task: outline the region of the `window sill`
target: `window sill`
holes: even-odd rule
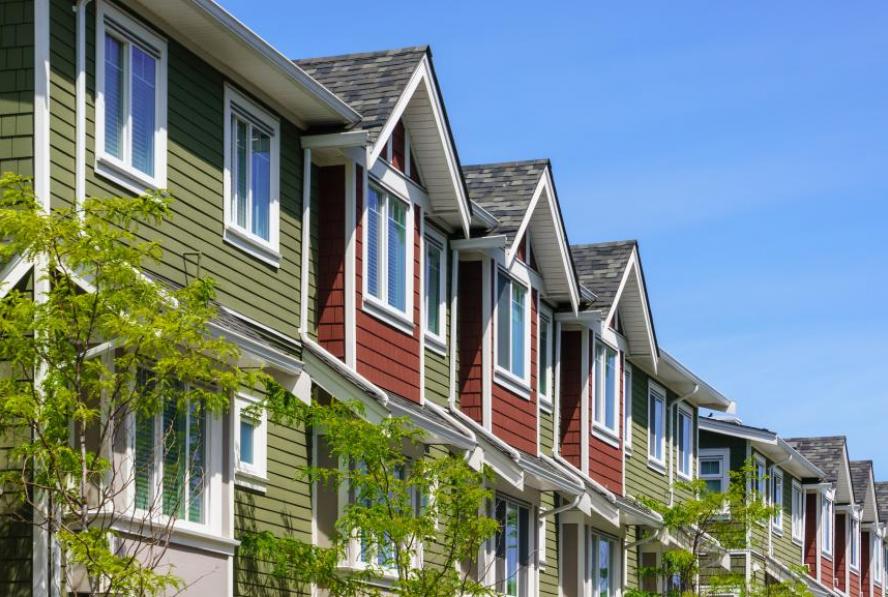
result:
[[[792,542],[797,545],[802,546],[803,544],[803,538],[797,537],[792,537]]]
[[[497,366],[494,375],[494,381],[500,386],[526,400],[530,400],[531,392],[531,388],[527,383],[511,373]]]
[[[276,268],[280,267],[281,256],[279,252],[273,248],[270,244],[260,240],[232,225],[226,225],[224,232],[223,238],[225,242],[232,245],[251,256]]]
[[[370,295],[365,294],[362,305],[363,311],[382,321],[384,323],[410,336],[413,336],[414,326],[413,321],[403,313],[380,302]]]
[[[96,174],[138,195],[162,189],[166,184],[165,176],[151,177],[129,166],[110,156],[104,155],[97,157],[94,168]]]
[[[690,474],[681,472],[677,470],[676,471],[676,476],[681,479],[687,481],[692,481],[694,477]]]
[[[782,537],[783,533],[782,526],[777,526],[773,524],[772,523],[771,528],[772,532],[776,535]]]
[[[604,426],[594,422],[593,423],[592,435],[611,446],[618,449],[620,448],[620,440],[618,435],[613,431]]]
[[[538,393],[538,400],[541,411],[547,414],[552,414],[553,410],[553,403],[550,399],[542,397]]]
[[[179,520],[173,521],[171,525],[169,520],[157,519],[151,519],[144,511],[138,511],[115,515],[109,512],[111,527],[124,532],[139,536],[145,536],[155,532],[160,532],[169,535],[170,544],[186,546],[208,552],[231,556],[240,544],[238,540],[223,536],[207,528],[198,528],[197,524]]]
[[[268,480],[267,476],[248,471],[243,469],[240,469],[235,471],[235,485],[255,492],[266,493]]]
[[[832,562],[833,558],[831,553],[828,553],[821,551],[821,556]]]
[[[432,334],[426,330],[425,335],[425,347],[440,356],[447,356],[447,348],[446,341],[440,337]]]
[[[666,471],[665,462],[661,462],[653,459],[649,456],[647,464],[649,468],[660,474],[665,475]]]

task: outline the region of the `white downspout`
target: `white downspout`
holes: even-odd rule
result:
[[[90,0],[78,0],[74,10],[76,14],[76,29],[77,33],[76,54],[75,124],[76,130],[75,169],[75,205],[79,208],[84,202],[86,195],[86,60],[86,10]]]
[[[300,283],[300,319],[298,328],[300,337],[307,332],[308,328],[309,275],[310,259],[311,193],[312,173],[311,168],[312,152],[311,148],[304,148],[303,153],[304,154],[302,211],[301,236],[301,260]]]
[[[699,384],[695,384],[692,391],[678,398],[672,405],[673,415],[671,423],[669,426],[671,436],[670,440],[668,470],[668,478],[670,490],[669,501],[671,507],[674,503],[674,475],[676,452],[675,438],[679,435],[677,431],[679,406],[698,393],[700,388]]]

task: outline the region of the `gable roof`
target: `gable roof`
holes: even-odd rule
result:
[[[297,59],[293,62],[355,109],[362,117],[360,127],[368,131],[371,142],[375,142],[380,132],[390,116],[399,98],[422,58],[429,52],[428,45],[396,49],[302,59]]]
[[[855,503],[862,505],[864,503],[871,477],[872,465],[872,461],[865,460],[859,461],[851,461],[850,466],[851,476],[855,499]]]
[[[888,482],[880,481],[875,483],[874,486],[876,496],[879,519],[882,521],[888,521]]]
[[[823,437],[811,437],[789,438],[785,440],[824,472],[824,480],[836,485],[836,499],[841,503],[850,503],[855,500],[854,492],[848,460],[847,444],[845,436],[825,436]]]
[[[497,224],[486,232],[490,235],[505,235],[509,245],[513,242],[523,221],[540,179],[549,164],[548,159],[533,159],[535,160],[518,161],[490,164],[466,165],[462,169],[471,200],[496,218]]]
[[[577,245],[572,245],[571,249],[580,282],[593,291],[597,298],[593,304],[593,308],[603,310],[605,316],[615,301],[626,268],[637,243],[633,240]]]

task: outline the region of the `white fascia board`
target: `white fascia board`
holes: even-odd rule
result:
[[[581,495],[584,491],[584,487],[577,482],[566,476],[558,473],[559,469],[554,467],[544,467],[532,461],[522,457],[519,464],[525,473],[525,479],[529,476],[539,481],[538,485],[542,485],[546,486],[541,490],[550,490],[557,491],[571,495]]]
[[[388,406],[392,415],[398,417],[408,417],[415,426],[426,433],[425,443],[445,444],[460,449],[467,450],[472,448],[477,444],[465,435],[458,432],[455,427],[448,427],[428,417],[420,410],[421,406],[417,404],[415,408],[407,408],[390,400]]]
[[[10,291],[16,286],[33,267],[32,263],[19,256],[15,256],[0,272],[0,298],[7,296]]]
[[[478,250],[485,251],[490,250],[505,249],[507,242],[507,237],[504,235],[493,235],[489,236],[450,240],[449,243],[452,249],[460,251],[474,251]]]
[[[365,408],[365,416],[372,421],[381,421],[389,416],[389,411],[379,403],[380,402],[338,372],[322,358],[310,350],[304,351],[305,369],[312,381],[338,400],[343,402],[352,401],[360,402]]]
[[[646,289],[641,272],[637,246],[634,247],[625,267],[621,281],[609,311],[603,321],[603,325],[608,325],[613,318],[619,305],[623,293],[633,274],[639,291],[641,306],[646,329],[647,341],[649,346],[651,366],[654,374],[657,374],[659,349],[655,338],[652,317],[650,312]]]
[[[698,392],[699,397],[709,396],[715,402],[708,402],[704,403],[698,399],[694,402],[699,406],[703,406],[712,410],[717,410],[722,412],[726,412],[736,407],[732,401],[695,374],[677,359],[673,356],[664,350],[660,348],[660,357],[664,364],[668,366],[687,379],[689,384],[698,386],[702,392]]]
[[[211,321],[207,325],[213,335],[227,339],[236,345],[247,354],[258,359],[274,369],[288,375],[299,375],[303,369],[302,361],[255,340],[242,335]]]
[[[698,424],[699,429],[703,431],[707,431],[759,443],[763,446],[776,446],[778,442],[777,436],[772,432],[754,429],[729,423],[706,417],[699,417]]]
[[[358,147],[362,147],[366,145],[368,138],[368,132],[365,130],[350,131],[312,135],[304,135],[300,140],[303,148],[313,149]]]

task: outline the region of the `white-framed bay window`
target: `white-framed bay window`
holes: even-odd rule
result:
[[[191,403],[180,405],[174,397],[169,397],[155,415],[136,413],[130,415],[130,461],[133,473],[132,500],[135,517],[154,521],[175,520],[175,526],[220,534],[222,527],[222,486],[223,437],[221,418],[210,414],[202,406]],[[152,384],[150,373],[139,372],[137,384]]]
[[[509,382],[516,382],[522,389],[530,387],[530,289],[500,268],[496,273],[495,289],[496,355],[496,373],[500,380],[504,378]]]
[[[443,236],[427,230],[425,237],[424,274],[425,292],[425,313],[424,317],[426,338],[430,345],[440,351],[446,350],[446,287],[447,275],[446,242]]]
[[[666,409],[666,390],[650,381],[648,389],[648,461],[651,466],[661,472],[665,470],[666,441],[665,437],[666,423],[665,419]]]
[[[792,491],[791,500],[792,532],[792,540],[800,544],[804,539],[804,522],[805,496],[801,484],[797,481],[793,479],[791,490]]]
[[[783,534],[783,528],[784,492],[784,476],[783,472],[780,468],[772,466],[771,471],[771,504],[776,507],[774,516],[771,519],[772,529],[778,534]]]
[[[549,308],[541,305],[538,312],[538,394],[540,405],[544,410],[551,411],[553,406],[554,384],[554,320],[552,312]]]
[[[237,483],[255,490],[264,491],[267,483],[267,451],[268,423],[265,409],[250,408],[258,404],[258,399],[242,393],[235,398],[234,406],[235,469]]]
[[[280,123],[279,119],[227,83],[224,90],[224,138],[225,148],[224,171],[224,196],[225,240],[257,258],[277,267],[280,262],[279,196],[280,178]]]
[[[367,197],[364,213],[363,238],[363,277],[364,303],[380,310],[385,314],[395,316],[400,323],[413,324],[413,213],[411,204],[373,183],[367,186]]]
[[[96,157],[95,169],[97,173],[136,193],[167,187],[167,42],[151,29],[105,0],[97,2],[96,41],[96,119],[95,123]]]
[[[619,355],[618,351],[596,337],[594,360],[594,406],[593,427],[614,438],[618,436],[618,392],[619,374],[618,369]]]
[[[824,493],[821,493],[820,514],[821,552],[831,558],[833,550],[833,526],[834,522],[833,515],[833,500]]]
[[[677,410],[677,437],[678,459],[677,472],[680,477],[687,479],[691,479],[693,475],[694,437],[694,426],[693,413],[690,409],[680,405]]]

